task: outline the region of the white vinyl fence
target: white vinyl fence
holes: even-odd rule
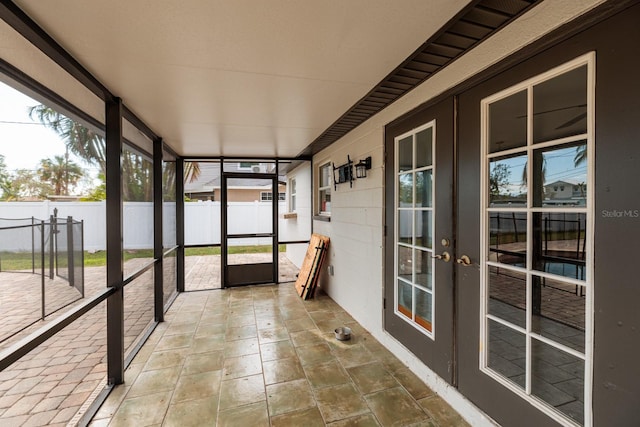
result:
[[[105,202],[62,202],[44,201],[42,202],[0,202],[0,218],[14,219],[35,217],[40,220],[47,220],[57,207],[57,218],[65,218],[70,215],[76,220],[84,220],[84,249],[91,251],[106,250],[106,209]],[[221,240],[220,202],[185,202],[185,245],[210,244],[219,244]],[[124,202],[123,240],[125,249],[144,249],[153,247],[153,205],[149,202]],[[229,202],[229,234],[270,233],[272,217],[270,204],[258,202]],[[280,202],[279,235],[281,240],[307,240],[310,235],[310,227],[305,224],[310,221],[299,218],[296,222],[281,218],[286,208],[285,202]],[[164,245],[168,247],[175,244],[175,203],[164,203]],[[229,244],[245,245],[259,244],[263,243],[256,239],[252,240],[243,239]],[[0,229],[0,250],[9,246],[10,242],[5,242]]]

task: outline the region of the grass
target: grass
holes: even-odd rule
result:
[[[0,252],[0,271],[32,270],[32,258],[30,252],[14,253],[16,252]],[[106,251],[88,252],[84,251],[84,267],[97,267],[106,265]],[[238,254],[267,253],[271,252],[271,246],[267,245],[258,245],[254,246],[229,246],[229,254]],[[220,255],[221,251],[220,247],[185,248],[185,256],[195,256]],[[153,249],[143,249],[141,250],[125,250],[123,254],[124,256],[124,261],[135,258],[153,258]],[[279,245],[279,252],[284,252],[286,249],[286,245]],[[39,253],[36,256],[36,264],[39,268],[40,262]],[[61,265],[66,263],[66,259],[61,262]]]

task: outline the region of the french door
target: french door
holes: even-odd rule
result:
[[[589,425],[593,326],[591,316],[593,277],[593,172],[589,162],[593,157],[594,54],[587,54],[492,93],[490,86],[469,96],[462,94],[458,111],[452,98],[395,122],[387,128],[387,213],[387,262],[385,328],[436,373],[490,413],[503,413],[504,420],[522,425],[544,425],[554,421],[567,425]],[[452,119],[459,115],[457,142]]]
[[[386,159],[388,165],[386,175],[386,221],[387,225],[386,248],[385,328],[425,363],[451,384],[454,380],[453,333],[454,303],[453,267],[454,263],[453,212],[453,139],[454,135],[453,110],[453,98],[449,99],[389,126],[386,132]]]

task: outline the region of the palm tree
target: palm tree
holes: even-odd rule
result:
[[[29,108],[29,115],[32,120],[36,120],[57,133],[70,151],[91,165],[98,166],[102,174],[106,174],[106,145],[103,136],[93,131],[81,124],[61,114],[53,109],[42,104]],[[193,182],[199,177],[200,173],[199,163],[195,162],[187,162],[185,166],[184,177],[184,182]],[[123,173],[127,173],[131,176],[135,175],[135,172],[124,169],[130,166],[132,162],[124,160],[123,163]]]
[[[106,168],[106,145],[103,137],[97,133],[89,129],[83,125],[63,115],[51,108],[41,104],[29,108],[29,115],[32,120],[36,120],[53,130],[59,135],[69,150],[76,155],[91,165],[98,166],[101,172],[105,174]]]
[[[43,181],[50,182],[54,189],[55,195],[69,195],[69,189],[77,184],[84,175],[84,172],[80,166],[68,159],[68,151],[65,156],[54,156],[54,159],[45,159],[41,160],[39,173],[40,177]]]

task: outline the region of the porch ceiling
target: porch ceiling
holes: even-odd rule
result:
[[[192,0],[183,3],[170,0],[116,0],[106,1],[58,0],[54,2],[35,0],[14,0],[19,6],[145,122],[181,155],[268,156],[296,156],[443,25],[465,6],[470,0],[352,0],[348,1],[236,0],[232,1]]]
[[[291,157],[314,154],[332,143],[403,95],[541,0],[401,0],[391,3],[385,0],[365,0],[317,2],[284,0],[260,1],[190,0],[187,4],[164,0],[114,0],[107,2],[15,0],[16,4],[115,95],[123,98],[125,105],[178,153],[186,157],[205,156]]]

